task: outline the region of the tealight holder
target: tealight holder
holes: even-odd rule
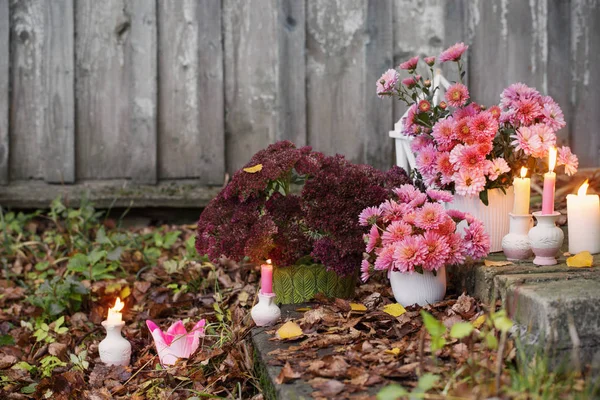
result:
[[[102,362],[109,366],[113,365],[126,366],[130,364],[131,350],[131,344],[122,336],[121,331],[126,322],[122,321],[116,324],[103,321],[102,325],[106,330],[107,334],[105,339],[100,342],[99,347],[99,353]]]
[[[257,304],[252,308],[251,313],[252,318],[257,326],[268,326],[273,324],[278,321],[281,315],[280,309],[275,302],[275,293],[264,294],[260,291],[258,295],[259,300]]]
[[[563,244],[564,236],[563,230],[556,226],[556,221],[561,214],[555,211],[551,214],[542,214],[542,212],[534,212],[533,215],[538,222],[536,226],[531,229],[528,234],[531,248],[536,257],[534,258],[533,263],[540,266],[557,264],[556,256]]]
[[[533,255],[528,234],[532,225],[532,214],[521,214],[523,215],[509,213],[510,219],[510,226],[509,233],[502,238],[502,248],[507,260],[514,261],[518,261],[528,259]]]

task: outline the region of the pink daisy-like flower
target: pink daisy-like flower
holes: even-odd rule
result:
[[[414,104],[409,107],[406,117],[402,118],[403,129],[403,133],[409,136],[413,136],[418,133],[419,126],[415,124],[415,120],[417,108],[416,104]]]
[[[401,240],[405,237],[411,235],[413,228],[409,225],[401,221],[394,221],[389,225],[383,233],[381,237],[382,245],[386,246],[392,243],[397,242]]]
[[[486,232],[483,223],[480,221],[475,221],[465,228],[465,234],[463,238],[465,242],[466,253],[473,259],[479,259],[488,256],[490,248],[490,237]]]
[[[364,235],[366,236],[366,252],[370,252],[380,245],[381,241],[381,237],[379,233],[379,229],[377,225],[373,225],[370,230],[368,235]]]
[[[579,165],[578,162],[578,157],[574,154],[572,152],[570,148],[566,146],[562,146],[562,147],[558,149],[557,165],[565,165],[565,173],[570,176],[576,173]]]
[[[470,130],[469,123],[472,117],[464,117],[457,121],[454,125],[454,137],[458,140],[468,144],[473,144],[476,138],[472,135]]]
[[[494,181],[501,175],[510,171],[511,169],[503,158],[496,158],[491,161],[490,169],[489,167],[488,172],[488,180]]]
[[[488,109],[488,111],[492,116],[494,118],[498,121],[500,118],[501,114],[501,110],[499,106],[495,105]]]
[[[539,136],[535,134],[530,127],[524,127],[520,127],[516,132],[516,135],[513,135],[510,137],[515,139],[510,144],[515,147],[515,150],[521,150],[527,155],[532,155],[538,149],[542,146]]]
[[[430,145],[423,148],[419,153],[416,158],[416,163],[418,167],[419,171],[426,172],[431,172],[435,166],[438,153],[434,145]]]
[[[448,103],[452,106],[457,108],[462,106],[466,103],[469,98],[469,92],[466,86],[460,83],[455,83],[448,88],[445,94],[445,98]]]
[[[465,221],[469,224],[470,224],[476,221],[476,219],[471,213],[465,212]]]
[[[445,212],[444,206],[438,203],[427,203],[416,211],[415,225],[420,228],[426,230],[430,230],[437,229],[443,221],[443,216]]]
[[[427,136],[426,135],[422,135],[414,138],[411,142],[410,147],[411,145],[411,150],[415,153],[419,153],[421,150],[429,145],[433,145],[433,140]]]
[[[426,193],[432,201],[444,202],[442,203],[448,203],[453,201],[453,197],[451,193],[447,191],[431,189],[427,189]]]
[[[463,264],[465,260],[465,244],[461,236],[457,233],[453,233],[447,237],[448,245],[450,249],[449,256],[447,262],[448,265],[456,265]]]
[[[439,153],[436,163],[437,170],[441,173],[441,183],[444,185],[451,183],[453,178],[454,170],[454,166],[450,159],[450,154],[452,153],[447,152]]]
[[[387,270],[391,269],[394,262],[394,254],[396,250],[396,244],[391,244],[384,247],[378,255],[376,260],[374,264],[374,269],[379,271],[383,270]]]
[[[448,211],[447,209],[447,214],[456,222],[460,222],[464,220],[465,220],[465,213],[459,210],[453,209],[449,209]]]
[[[366,260],[362,260],[361,265],[361,280],[362,282],[366,282],[370,277],[370,267],[371,267],[370,263]]]
[[[414,87],[418,82],[418,80],[411,76],[402,80],[401,83],[410,89]]]
[[[447,145],[451,144],[454,137],[453,126],[454,128],[454,122],[452,118],[445,118],[436,123],[433,127],[432,135],[438,145]]]
[[[479,145],[470,145],[463,148],[458,158],[456,163],[459,169],[480,170],[484,168],[483,164],[485,160],[485,154],[482,154]]]
[[[392,92],[398,82],[399,76],[398,72],[394,69],[388,69],[379,79],[376,84],[378,97],[382,98],[386,96],[384,94]]]
[[[415,211],[412,211],[405,213],[402,218],[402,220],[403,222],[412,226],[414,226],[416,220],[417,214]]]
[[[444,215],[443,221],[435,232],[436,232],[442,235],[448,235],[455,232],[456,228],[456,224],[453,219],[446,214],[447,215]]]
[[[435,56],[431,56],[429,57],[425,57],[424,60],[427,65],[432,66],[436,63],[435,62],[436,57]]]
[[[531,156],[538,158],[543,158],[547,157],[549,149],[556,145],[556,136],[553,130],[547,125],[541,123],[530,126],[531,133],[539,138],[539,146],[533,149]]]
[[[523,125],[529,125],[533,123],[536,119],[542,117],[542,108],[538,100],[534,99],[522,98],[517,101],[515,106],[516,108],[516,112],[515,116],[518,121]]]
[[[476,196],[484,189],[486,181],[485,177],[482,172],[478,169],[472,169],[462,168],[454,174],[455,189],[457,194],[465,196]]]
[[[557,103],[552,100],[549,102],[544,104],[542,111],[543,118],[543,122],[549,126],[555,131],[562,129],[566,124],[563,113],[561,109]]]
[[[509,85],[502,93],[501,96],[501,106],[504,108],[513,108],[517,107],[517,101],[521,99],[531,99],[536,101],[540,100],[541,96],[537,90],[526,85],[520,82]]]
[[[410,184],[404,184],[397,188],[392,189],[392,192],[398,197],[398,201],[402,203],[410,203],[413,198],[418,194],[421,193],[417,188]]]
[[[384,222],[388,222],[400,220],[402,219],[404,214],[409,210],[405,204],[400,204],[393,200],[385,200],[379,207],[382,218]]]
[[[359,218],[359,224],[362,226],[367,226],[376,224],[381,215],[380,209],[377,207],[367,207],[360,213]]]
[[[419,58],[420,57],[416,56],[407,61],[400,64],[399,67],[400,69],[407,70],[412,70],[416,69],[419,59]]]
[[[424,99],[418,103],[418,110],[421,112],[428,112],[431,108],[431,103],[428,101]]]
[[[427,247],[427,253],[423,265],[423,269],[430,271],[437,270],[444,266],[450,254],[450,249],[446,238],[438,233],[432,231],[428,231],[423,234],[422,243]]]
[[[394,256],[395,267],[401,272],[413,272],[415,267],[423,265],[427,252],[427,248],[422,241],[422,236],[407,236],[396,245]]]
[[[457,121],[466,117],[470,117],[474,116],[480,112],[480,108],[479,105],[474,102],[470,102],[467,106],[460,108],[456,109],[452,114],[452,118],[453,117],[455,121]]]
[[[462,55],[469,48],[465,44],[461,42],[462,43],[457,43],[442,52],[439,57],[439,62],[455,61],[455,62],[460,60]]]
[[[479,140],[492,140],[496,134],[498,130],[498,121],[492,116],[490,112],[484,111],[472,117],[469,123],[469,127],[471,134]]]

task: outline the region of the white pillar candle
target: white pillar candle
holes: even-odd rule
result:
[[[583,251],[588,251],[593,254],[600,253],[600,200],[598,195],[590,194],[586,194],[588,186],[589,186],[587,181],[580,187],[577,195],[571,194],[567,195],[568,234],[569,242],[569,253],[576,254]]]
[[[529,215],[530,199],[530,178],[526,178],[527,172],[527,168],[523,167],[521,169],[521,177],[515,177],[513,183],[515,193],[514,204],[512,214],[519,215]]]

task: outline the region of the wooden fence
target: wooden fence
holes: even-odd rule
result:
[[[393,163],[393,144],[387,133],[404,110],[399,103],[376,98],[375,81],[383,71],[414,54],[434,55],[457,40],[469,43],[468,78],[474,99],[485,104],[498,103],[500,90],[512,82],[523,81],[556,98],[564,111],[569,126],[561,132],[561,139],[571,144],[584,166],[597,166],[600,153],[600,93],[595,82],[600,71],[600,0],[121,0],[0,0],[0,184],[0,205],[45,206],[52,197],[62,193],[76,200],[86,191],[101,205],[125,205],[135,199],[135,205],[202,206],[215,194],[227,175],[243,165],[254,152],[277,140],[288,139],[330,154],[343,153],[352,160],[386,168]]]

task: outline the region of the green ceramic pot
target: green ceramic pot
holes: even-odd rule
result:
[[[311,300],[317,293],[321,293],[328,297],[335,298],[349,298],[353,296],[355,291],[357,280],[357,273],[344,277],[339,277],[334,271],[327,271],[325,267],[321,264],[310,264],[306,265],[298,265],[275,268],[273,276],[273,289],[276,295],[276,302],[282,304],[292,304],[305,302]]]

